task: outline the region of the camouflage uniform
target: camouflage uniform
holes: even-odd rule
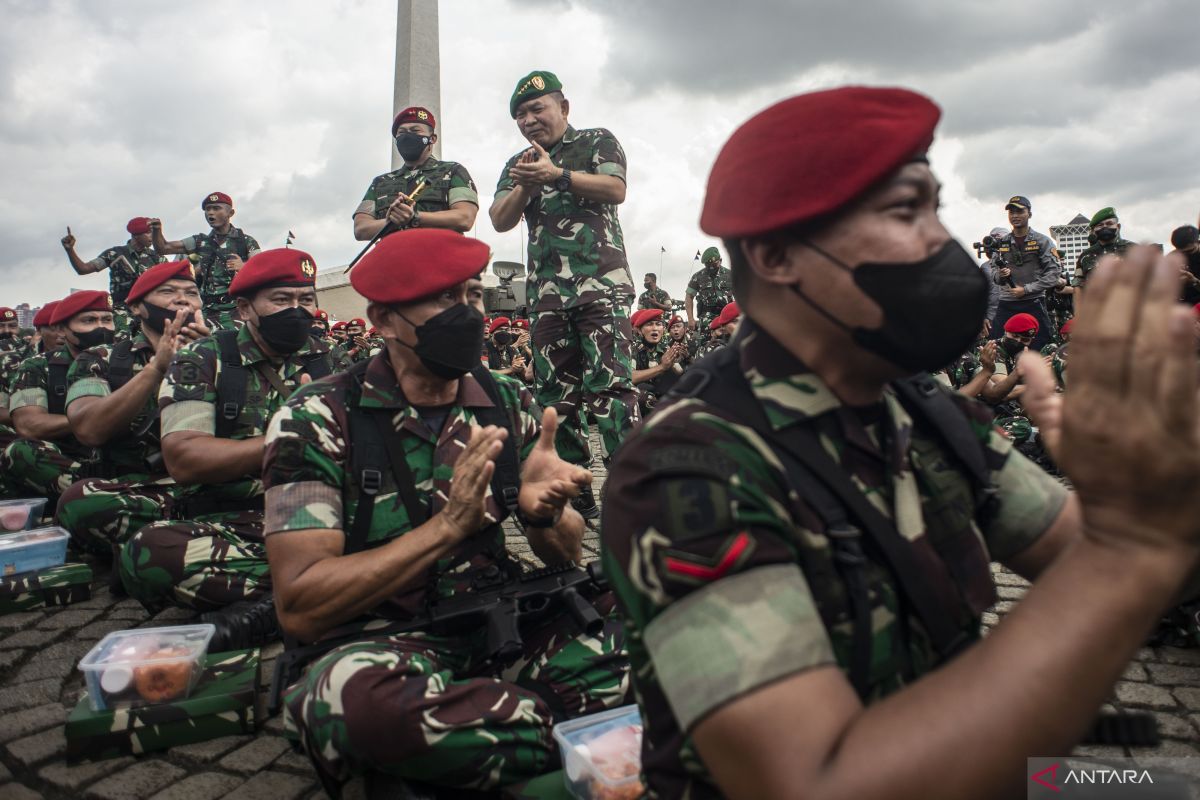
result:
[[[235,274],[227,268],[226,258],[237,255],[246,261],[262,249],[257,241],[239,228],[231,226],[228,234],[221,235],[211,231],[184,238],[182,242],[184,251],[195,267],[202,298],[204,314],[212,327],[227,329],[234,327],[234,312],[237,305],[227,292]]]
[[[448,210],[455,203],[468,202],[478,206],[477,188],[467,170],[460,163],[438,160],[431,157],[417,167],[403,166],[399,169],[374,178],[354,214],[364,213],[372,215],[376,219],[385,219],[388,209],[399,193],[410,195],[422,179],[427,183],[413,207],[418,212],[435,212]]]
[[[728,339],[723,336],[711,335],[708,339],[701,344],[697,351],[697,358],[700,358],[721,348],[728,344]]]
[[[632,385],[633,335],[626,310],[634,294],[616,206],[589,200],[545,185],[523,211],[529,232],[528,265],[534,316],[532,336],[536,393],[539,404],[556,408],[560,421],[556,442],[559,456],[578,465],[590,464],[588,432],[582,411],[587,410],[599,429],[604,457],[612,453],[628,430],[638,421],[636,394]],[[562,139],[547,152],[555,165],[577,172],[613,176],[625,181],[627,159],[617,139],[606,129],[577,130],[568,125]],[[509,193],[515,185],[508,173],[521,156],[519,152],[506,163],[494,194],[497,201]]]
[[[713,270],[706,266],[693,274],[688,284],[686,294],[695,298],[695,313],[697,320],[697,329],[703,337],[711,338],[708,326],[721,312],[726,305],[733,301],[732,278],[731,272],[726,266]]]
[[[770,445],[752,430],[692,398],[665,406],[624,445],[610,474],[603,526],[602,558],[628,627],[628,643],[644,727],[643,768],[649,798],[721,797],[689,736],[693,725],[722,704],[804,670],[835,664],[848,673],[854,630],[845,586],[833,564],[831,543],[813,506],[798,494]],[[958,471],[940,439],[919,428],[889,388],[873,420],[844,408],[827,386],[750,320],[745,320],[732,346],[740,349],[739,368],[776,431],[801,423],[818,435],[827,454],[847,472],[873,506],[890,519],[929,572],[928,583],[950,593],[961,633],[978,639],[978,615],[995,600],[988,559],[1004,560],[1024,550],[1047,529],[1065,503],[1067,491],[1014,451],[992,427],[986,409],[963,398],[954,397],[977,435],[999,500],[977,514],[971,482]],[[869,547],[862,577],[869,588],[871,650],[864,704],[877,701],[939,665],[922,622],[913,615],[889,569]]]
[[[19,492],[48,497],[52,502],[79,478],[85,462],[90,460],[93,452],[69,434],[65,437],[54,441],[36,440],[20,437],[7,446],[0,457],[0,465],[13,489]],[[49,369],[51,365],[70,365],[75,359],[66,345],[49,356],[36,355],[26,359],[20,364],[11,380],[9,405],[10,413],[20,408],[34,405],[48,410]]]
[[[673,369],[649,381],[644,381],[636,385],[639,395],[639,405],[643,417],[647,416],[678,380],[681,373]],[[671,344],[668,337],[663,337],[657,344],[652,346],[643,340],[639,343],[635,357],[635,370],[643,370],[658,366]]]
[[[656,288],[643,292],[638,299],[638,309],[656,309],[660,307],[651,302],[670,306],[672,301],[668,293],[664,289]]]
[[[162,466],[157,422],[158,412],[157,397],[151,394],[142,412],[133,421],[127,434],[110,440],[101,449],[101,476],[77,481],[60,498],[56,518],[70,533],[75,543],[92,552],[110,554],[114,545],[122,544],[139,529],[156,521],[169,518],[174,499],[182,492]],[[81,352],[68,373],[69,388],[66,401],[67,409],[75,400],[85,397],[106,397],[114,392],[108,378],[113,345],[103,345]],[[140,330],[132,339],[132,375],[140,373],[154,357],[154,347]],[[149,463],[158,464],[151,470]]]
[[[1101,257],[1111,254],[1122,255],[1129,248],[1135,246],[1134,242],[1119,237],[1114,241],[1104,244],[1097,242],[1091,245],[1078,256],[1071,285],[1078,287],[1083,286],[1092,271]]]
[[[171,603],[200,610],[213,610],[243,599],[255,599],[271,589],[262,536],[262,480],[254,476],[219,484],[191,487],[175,505],[175,520],[158,521],[141,529],[123,546],[119,563],[122,580],[130,595],[152,609]],[[222,366],[216,337],[208,337],[179,349],[159,392],[161,436],[185,430],[215,436],[218,410],[217,387]],[[263,353],[245,325],[238,331],[237,342],[243,363],[248,369],[245,402],[229,439],[242,440],[264,435],[271,416],[286,400],[258,370],[276,371],[290,394],[299,384],[305,355],[329,352],[314,338],[298,352],[275,365]]]
[[[469,589],[469,575],[508,560],[499,523],[506,513],[488,488],[484,530],[430,569],[426,582],[399,593],[366,617],[340,627],[325,638],[349,641],[312,664],[305,677],[287,690],[285,723],[303,744],[327,788],[344,782],[354,773],[369,769],[436,784],[486,789],[529,778],[557,765],[557,751],[549,733],[553,722],[623,704],[628,690],[628,663],[623,656],[623,627],[608,593],[593,600],[606,621],[598,639],[582,634],[564,613],[523,633],[524,656],[502,671],[488,664],[484,630],[458,636],[437,636],[423,632],[371,635],[384,618],[406,620],[424,612],[428,598],[458,596]],[[348,462],[352,375],[339,375],[298,390],[271,422],[263,470],[268,495],[265,535],[303,536],[310,529],[347,530],[362,497],[357,477]],[[437,435],[405,401],[386,356],[369,362],[354,408],[384,410],[399,433],[420,501],[434,515],[447,505],[455,461],[465,447],[471,424],[479,424],[477,408],[493,406],[482,386],[469,374],[460,380],[459,393]],[[494,376],[520,459],[529,456],[538,437],[540,413],[529,391],[508,377]],[[380,547],[414,528],[398,492],[395,476],[388,469],[376,496],[366,548]]]
[[[129,330],[131,318],[125,302],[130,289],[140,275],[153,266],[166,260],[151,247],[139,251],[134,248],[132,238],[123,245],[118,245],[108,249],[87,264],[97,270],[108,269],[110,284],[109,293],[112,300],[117,331],[124,332]]]
[[[21,362],[35,354],[32,348],[18,337],[7,340],[0,340],[0,402],[6,410],[9,406],[10,394],[9,390],[10,382]],[[12,443],[18,436],[11,426],[0,425],[0,451]],[[0,475],[0,496],[6,496],[12,492],[4,475]]]

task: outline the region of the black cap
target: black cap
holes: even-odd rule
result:
[[[1022,210],[1031,211],[1031,204],[1027,197],[1021,196],[1012,196],[1005,206],[1005,210],[1009,210],[1013,206],[1017,206]]]

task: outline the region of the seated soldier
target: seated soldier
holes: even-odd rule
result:
[[[32,350],[19,336],[19,325],[16,313],[12,308],[0,307],[0,449],[9,445],[16,437],[16,432],[11,426],[11,417],[8,410],[8,378],[12,371],[19,363],[33,354]]]
[[[655,407],[659,399],[667,393],[683,372],[683,368],[678,362],[687,356],[686,344],[668,341],[664,336],[663,313],[660,309],[642,309],[632,314],[631,323],[637,338],[635,345],[635,366],[632,379],[639,395],[639,404],[643,417],[647,416]]]
[[[674,315],[670,319],[667,326],[667,331],[672,343],[684,344],[688,354],[678,362],[685,370],[690,367],[697,355],[699,344],[688,329],[686,321],[678,315]]]
[[[212,333],[198,315],[202,302],[190,260],[161,263],[142,274],[128,291],[127,304],[134,318],[141,321],[132,338],[86,350],[77,357],[69,370],[66,414],[77,439],[100,454],[94,475],[72,484],[59,500],[57,521],[70,532],[74,542],[84,548],[107,556],[144,525],[169,517],[180,488],[168,475],[160,452],[158,422],[158,392],[174,356],[180,345],[203,338]]]
[[[316,304],[314,260],[305,252],[287,248],[265,251],[252,257],[229,284],[244,326],[216,334],[179,348],[159,393],[162,454],[170,477],[192,490],[174,504],[173,519],[156,522],[141,529],[123,546],[118,568],[126,591],[150,610],[173,604],[202,611],[224,610],[201,617],[218,627],[209,649],[220,651],[253,646],[277,634],[270,592],[271,583],[262,542],[262,494],[261,473],[265,431],[271,415],[301,383],[331,373],[326,346],[309,336]]]
[[[525,355],[516,345],[519,334],[513,331],[510,318],[501,316],[493,319],[487,327],[488,337],[486,344],[487,362],[491,370],[523,380],[527,361]]]
[[[740,315],[739,305],[735,301],[724,306],[719,314],[709,323],[710,337],[699,349],[698,356],[702,356],[719,349],[729,343],[737,327],[737,322]]]
[[[48,322],[61,336],[62,346],[46,355],[33,356],[22,362],[12,380],[9,407],[14,427],[19,437],[4,450],[0,463],[13,487],[19,491],[47,497],[50,505],[56,504],[60,495],[81,476],[86,462],[91,462],[94,452],[73,435],[65,410],[70,366],[81,351],[99,345],[112,343],[116,334],[110,296],[104,291],[78,291],[58,302]]]
[[[521,626],[522,650],[514,664],[493,658],[482,630],[430,633],[426,613],[452,598],[462,600],[483,582],[506,584],[521,568],[506,548],[500,521],[515,512],[533,552],[548,565],[580,559],[584,522],[568,503],[591,478],[589,471],[562,461],[554,451],[556,413],[539,411],[529,391],[516,381],[490,372],[478,362],[483,336],[482,315],[466,302],[467,280],[487,264],[488,246],[449,231],[415,230],[390,235],[360,261],[350,276],[355,289],[369,300],[368,314],[385,339],[386,351],[345,373],[298,390],[271,422],[263,475],[267,487],[266,542],[281,627],[298,641],[334,644],[286,694],[286,723],[297,733],[328,791],[336,795],[339,785],[364,770],[444,786],[485,790],[532,777],[557,765],[557,753],[549,731],[554,722],[624,704],[628,680],[621,624],[607,592],[590,597],[603,628],[591,637],[555,605],[542,620]],[[407,628],[386,634],[388,620]]]

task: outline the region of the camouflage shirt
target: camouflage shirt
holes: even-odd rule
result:
[[[1083,286],[1092,271],[1101,257],[1110,254],[1122,255],[1128,248],[1135,246],[1134,242],[1120,238],[1106,244],[1096,243],[1091,245],[1078,256],[1072,282],[1073,286]]]
[[[626,304],[635,294],[626,256],[616,205],[586,199],[569,192],[560,192],[552,185],[545,185],[523,210],[529,232],[528,269],[531,275],[530,297],[537,298],[532,311],[542,312],[581,306],[606,298],[615,303]],[[552,163],[575,172],[614,176],[626,182],[626,157],[618,141],[607,129],[576,130],[569,125],[562,139],[548,151]],[[497,201],[513,190],[515,184],[508,174],[520,157],[520,152],[510,158],[503,170],[494,196]]]
[[[670,345],[669,337],[665,337],[652,346],[643,339],[637,345],[635,355],[635,370],[643,370],[658,366]],[[681,373],[671,369],[651,380],[639,383],[637,387],[640,392],[658,397],[664,396],[678,380]]]
[[[123,245],[118,245],[107,249],[88,264],[98,269],[108,269],[110,282],[109,292],[115,308],[123,308],[130,289],[139,276],[153,266],[166,260],[150,247],[141,251],[134,249],[132,238]]]
[[[183,346],[177,353],[160,388],[159,398],[161,436],[165,437],[177,431],[190,431],[215,436],[218,410],[217,389],[222,368],[218,340],[211,336]],[[245,402],[229,439],[242,440],[264,435],[270,418],[288,398],[279,393],[261,371],[269,370],[275,372],[290,392],[298,388],[305,365],[305,357],[311,354],[328,352],[320,341],[312,338],[296,353],[277,361],[269,359],[254,340],[247,325],[238,329],[237,342],[242,364],[248,368]],[[220,494],[240,498],[254,497],[262,492],[261,481],[256,477],[231,482],[212,488]]]
[[[645,291],[638,297],[638,309],[655,309],[660,308],[660,305],[652,305],[652,302],[664,305],[670,306],[671,299],[668,293],[662,288],[656,288]]]
[[[157,418],[158,405],[156,396],[152,393],[147,399],[143,409],[131,424],[129,433],[106,443],[102,452],[122,473],[144,471],[146,458],[159,450],[159,440]],[[81,352],[72,365],[68,373],[69,387],[66,400],[67,408],[74,400],[84,397],[106,397],[114,392],[109,382],[110,361],[115,345],[102,345]],[[140,329],[131,340],[132,376],[137,375],[154,357],[155,349]]]
[[[694,725],[723,704],[797,672],[832,664],[848,670],[853,619],[820,517],[794,489],[770,445],[750,428],[692,398],[665,405],[624,443],[610,472],[602,531],[602,561],[626,619],[628,645],[644,726],[643,769],[650,798],[714,798],[720,796],[689,738]],[[976,513],[972,484],[954,468],[939,439],[918,428],[889,388],[874,409],[856,411],[843,406],[826,385],[748,318],[731,345],[740,349],[740,369],[774,430],[809,424],[829,455],[937,574],[968,567],[973,593],[958,596],[960,605],[985,608],[994,596],[987,559],[1004,560],[1024,550],[1047,529],[1066,501],[1067,490],[1020,454],[993,428],[987,408],[955,396],[981,443],[999,498],[984,519]],[[902,687],[906,660],[919,676],[936,665],[936,656],[919,620],[908,613],[900,620],[900,592],[889,570],[868,549],[864,577],[870,591],[873,650],[868,678],[868,703]],[[977,624],[964,623],[964,633],[978,637]],[[964,537],[978,545],[963,549]]]
[[[261,250],[257,240],[232,225],[227,235],[220,235],[211,231],[190,236],[182,240],[184,250],[196,269],[203,301],[206,306],[222,304],[227,305],[233,302],[228,296],[228,288],[235,274],[227,268],[226,259],[237,254],[245,261]]]
[[[21,362],[35,354],[32,348],[19,337],[6,340],[0,340],[0,403],[7,409],[9,400],[9,389],[11,380],[14,376]]]
[[[440,161],[431,157],[419,166],[411,168],[404,166],[399,169],[374,178],[354,214],[364,213],[372,215],[376,219],[384,219],[388,209],[399,193],[410,194],[422,179],[427,185],[418,198],[414,208],[419,212],[434,212],[448,210],[454,203],[467,202],[479,206],[476,187],[466,168],[456,162]]]
[[[347,393],[356,378],[344,373],[310,384],[294,394],[270,422],[263,475],[267,490],[264,534],[315,529],[348,530],[360,502],[358,479],[349,465],[350,428]],[[389,361],[382,354],[368,363],[355,409],[385,409],[401,438],[419,497],[430,517],[443,510],[448,500],[455,461],[467,445],[471,424],[478,424],[478,409],[494,407],[483,387],[469,374],[460,379],[457,397],[449,409],[440,433],[433,432],[403,396]],[[539,431],[540,412],[528,390],[510,377],[494,375],[520,459],[527,457],[535,445]],[[376,547],[404,534],[414,527],[399,495],[394,474],[386,469],[374,508],[366,547]],[[427,581],[398,595],[378,611],[383,616],[409,616],[419,612],[434,580],[440,597],[459,591],[455,572],[443,575],[454,554],[431,568]],[[498,522],[506,514],[488,486],[484,526]],[[482,554],[459,568],[463,570],[489,563],[489,557]],[[497,526],[492,532],[496,551],[503,549],[503,535]]]
[[[697,298],[695,311],[698,317],[716,317],[724,307],[733,300],[732,279],[731,270],[722,266],[715,271],[705,267],[693,273],[686,290],[687,295]]]
[[[39,354],[31,356],[20,363],[10,380],[10,390],[9,407],[10,413],[27,406],[35,406],[49,410],[49,401],[50,365],[67,365],[67,375],[75,357],[66,345],[49,355]],[[77,456],[90,451],[69,434],[68,436],[54,441],[65,453]],[[62,386],[64,401],[67,387]]]
[[[489,338],[485,343],[486,355],[486,362],[490,370],[505,370],[510,368],[516,358],[525,356],[524,352],[514,344],[501,345]],[[530,363],[530,359],[526,358],[526,364]]]

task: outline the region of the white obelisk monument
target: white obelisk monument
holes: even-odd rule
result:
[[[393,111],[393,117],[406,107],[415,105],[427,108],[435,117],[439,142],[434,145],[433,158],[439,158],[443,127],[440,105],[440,55],[437,0],[398,0]],[[398,169],[402,162],[393,142],[389,139],[392,169]]]

